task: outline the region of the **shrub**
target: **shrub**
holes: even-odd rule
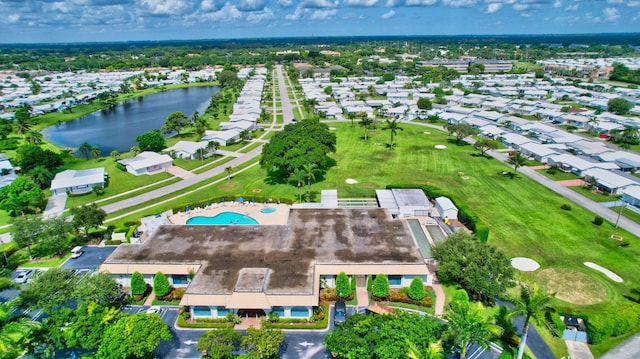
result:
[[[416,276],[417,277],[414,277],[410,285],[409,291],[408,291],[407,295],[412,299],[416,300],[420,300],[426,296],[426,292],[425,289],[424,284],[421,278]]]
[[[186,288],[172,288],[170,292],[164,296],[158,298],[159,300],[164,301],[174,301],[182,299],[186,290]]]
[[[638,324],[640,317],[639,309],[633,305],[617,306],[614,310],[612,309],[592,314],[586,320],[586,328],[591,344],[598,344],[606,341],[609,337],[622,335],[634,329]]]
[[[336,290],[338,297],[342,298],[346,298],[350,296],[351,294],[351,288],[348,276],[344,272],[340,272],[337,277],[336,280]]]
[[[371,275],[368,275],[367,278],[367,291],[370,292],[372,291],[373,285],[373,279]]]
[[[352,291],[355,291],[357,286],[356,280],[356,276],[354,275],[353,274],[350,278],[350,287]]]
[[[107,240],[103,243],[106,245],[119,245],[123,242],[119,240]]]
[[[131,276],[131,294],[135,296],[144,295],[147,289],[147,285],[142,274],[141,273],[136,271]]]
[[[389,297],[390,289],[388,278],[385,274],[380,274],[376,276],[374,281],[373,292],[373,296],[380,298],[385,298]]]
[[[594,221],[593,219],[593,224],[598,225],[596,226],[601,226],[604,222],[604,218],[600,216],[595,216]]]
[[[153,284],[154,282],[154,291],[156,295],[156,297],[163,297],[168,294],[171,290],[172,289],[170,284],[166,275],[165,275],[161,272],[157,272],[154,277]]]
[[[570,211],[572,209],[570,205],[568,204],[562,204],[560,208],[564,210]]]

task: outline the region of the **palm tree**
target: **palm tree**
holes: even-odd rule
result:
[[[300,170],[299,168],[294,170],[294,171],[290,177],[290,181],[296,183],[298,188],[299,199],[299,203],[301,203],[301,187],[302,183],[304,180],[305,176],[305,172],[301,169]]]
[[[527,160],[520,152],[516,152],[507,159],[507,163],[508,163],[514,166],[514,173],[512,179],[516,177],[518,168],[523,166],[525,165]]]
[[[209,141],[206,146],[206,150],[210,152],[215,153],[219,148],[219,143],[216,141]]]
[[[65,161],[71,159],[75,157],[75,155],[73,149],[69,148],[65,148],[61,150],[60,149],[60,154]]]
[[[314,163],[308,163],[304,165],[303,164],[302,169],[307,177],[308,185],[308,195],[307,202],[310,202],[311,196],[310,187],[312,178],[315,181],[315,177],[314,173],[317,167],[318,166]]]
[[[26,135],[25,139],[27,143],[36,145],[41,143],[43,138],[43,135],[39,132],[35,130],[30,130]]]
[[[204,158],[207,152],[208,151],[204,148],[198,148],[196,151],[196,153],[200,158],[203,163],[204,159]]]
[[[386,122],[386,126],[381,129],[384,130],[390,130],[391,134],[390,143],[390,149],[392,149],[393,151],[394,137],[397,133],[397,130],[403,130],[403,128],[399,127],[399,125],[397,119],[391,120],[387,119]]]
[[[229,166],[225,168],[226,173],[227,171],[227,177],[229,181],[231,178],[231,173],[232,175],[233,167],[231,166]]]
[[[130,148],[130,152],[132,152],[134,157],[141,152],[139,147],[138,146],[134,146]]]
[[[115,160],[113,161],[118,161],[118,160],[120,156],[121,155],[119,151],[115,150],[113,150],[112,152],[111,150],[110,156]]]
[[[454,347],[460,349],[460,358],[465,359],[467,348],[470,344],[474,343],[484,348],[488,347],[491,339],[500,334],[502,329],[496,325],[490,322],[491,317],[486,317],[482,315],[482,303],[471,303],[467,300],[454,300],[450,305],[450,310],[443,316],[448,322],[445,336],[452,341]]]
[[[15,125],[15,129],[16,133],[23,135],[28,133],[31,129],[32,125],[29,118],[16,118],[14,123]]]
[[[358,123],[364,128],[364,140],[366,141],[368,140],[367,129],[370,128],[374,121],[367,116],[364,116],[360,119],[362,120]]]
[[[434,343],[430,343],[428,349],[423,352],[413,343],[409,341],[406,341],[409,347],[407,355],[410,359],[440,359],[444,358],[444,353],[441,341],[438,341]]]
[[[91,147],[91,155],[92,157],[97,159],[98,158],[101,156],[101,152],[100,148],[96,145],[92,146]]]
[[[87,142],[83,142],[79,147],[79,151],[87,158],[85,159],[89,159],[90,156],[92,151],[92,146]]]
[[[590,131],[590,132],[594,133],[598,131],[598,129],[597,127],[600,122],[600,121],[597,116],[593,116],[591,117],[590,117],[587,123],[589,125]]]
[[[29,173],[30,176],[33,182],[39,185],[43,189],[48,188],[54,176],[50,170],[44,166],[40,165],[33,168]]]
[[[0,356],[4,358],[18,358],[26,348],[27,340],[32,332],[39,327],[39,323],[32,320],[18,309],[18,301],[14,300],[0,304]]]
[[[529,322],[531,318],[535,319],[538,324],[544,324],[551,328],[549,324],[548,315],[556,310],[551,305],[551,300],[555,297],[555,293],[547,293],[535,285],[522,285],[519,298],[512,298],[516,308],[512,311],[511,316],[518,315],[524,315],[525,319],[523,328],[523,332],[518,351],[517,359],[522,359],[529,329]]]

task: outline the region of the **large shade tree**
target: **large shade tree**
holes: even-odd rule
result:
[[[448,236],[446,241],[433,247],[433,255],[439,264],[437,273],[439,280],[445,283],[457,283],[478,299],[489,302],[493,298],[502,293],[510,286],[514,276],[514,271],[509,260],[502,252],[487,244],[477,240],[473,240],[470,234],[465,231],[458,231]]]
[[[94,203],[89,204],[74,208],[71,209],[71,212],[74,216],[72,223],[77,230],[83,228],[85,232],[86,237],[89,237],[89,231],[94,228],[98,228],[103,223],[106,218],[106,212],[100,208]]]
[[[130,316],[123,317],[114,324],[108,327],[105,332],[95,357],[101,358],[120,359],[128,359],[145,358],[152,353],[162,340],[171,340],[173,336],[161,317],[157,314],[138,313]]]
[[[302,120],[294,124],[287,124],[283,131],[276,133],[268,143],[264,145],[260,162],[261,166],[268,171],[278,175],[279,178],[286,178],[297,169],[301,169],[308,164],[315,164],[319,173],[324,173],[330,165],[331,161],[328,154],[336,151],[336,138],[335,134],[331,132],[326,124],[320,123],[318,119]]]

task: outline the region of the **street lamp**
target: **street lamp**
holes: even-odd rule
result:
[[[622,201],[621,201],[622,203],[619,210],[617,218],[615,224],[614,228],[617,228],[618,226],[619,221],[623,210],[626,206],[626,202]]]

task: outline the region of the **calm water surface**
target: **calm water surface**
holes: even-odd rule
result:
[[[123,102],[104,110],[98,111],[72,121],[47,128],[42,132],[45,138],[59,147],[76,149],[85,141],[92,145],[99,146],[103,156],[108,156],[111,151],[116,150],[124,153],[137,144],[135,138],[142,133],[161,128],[169,114],[176,111],[183,112],[189,119],[195,111],[203,113],[210,101],[211,96],[220,90],[215,86],[208,87],[193,87],[156,93]]]

